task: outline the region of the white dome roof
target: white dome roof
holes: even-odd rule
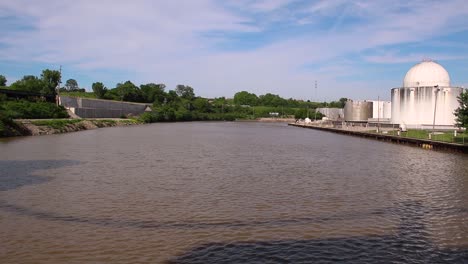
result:
[[[450,77],[447,71],[439,64],[433,61],[424,61],[417,64],[410,69],[407,73],[404,79],[403,83],[403,87],[412,87],[435,86],[437,85],[442,86],[450,86]]]

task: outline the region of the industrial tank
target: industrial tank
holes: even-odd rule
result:
[[[392,102],[392,116],[391,121],[395,124],[404,124],[409,127],[417,128],[421,128],[424,126],[431,126],[434,122],[434,111],[435,113],[435,125],[442,126],[455,126],[455,119],[454,112],[459,106],[457,98],[463,91],[463,88],[455,87],[432,87],[393,88],[391,92]]]
[[[447,71],[439,64],[433,61],[424,61],[412,67],[407,73],[403,81],[403,87],[399,88],[395,88],[391,90],[391,102],[392,112],[391,123],[405,125],[409,128],[421,128],[433,125],[435,117],[435,125],[440,126],[455,126],[455,120],[454,111],[458,108],[459,104],[457,98],[465,89],[458,87],[452,87],[450,84],[450,77]]]
[[[375,119],[381,118],[382,119],[390,119],[391,117],[391,102],[387,101],[372,101],[373,105],[373,113],[372,118]]]
[[[373,114],[373,103],[370,101],[358,101],[348,100],[345,105],[344,110],[344,117],[345,121],[354,122],[367,122],[369,118],[372,118]]]
[[[344,115],[344,112],[342,108],[317,108],[317,111],[323,115],[331,120],[342,120]]]

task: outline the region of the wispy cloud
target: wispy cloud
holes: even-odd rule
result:
[[[369,62],[376,63],[392,64],[395,63],[412,63],[421,61],[426,59],[435,60],[435,59],[443,61],[456,60],[463,60],[468,59],[468,55],[451,55],[431,53],[423,54],[410,54],[400,55],[393,53],[388,53],[380,55],[365,56],[365,60]]]
[[[323,0],[313,2],[296,0],[268,0],[256,1],[246,0],[219,2],[210,0],[160,1],[141,0],[133,1],[92,1],[88,0],[66,1],[45,0],[38,2],[18,0],[0,2],[0,19],[14,22],[15,26],[4,26],[0,39],[0,59],[12,63],[30,61],[44,65],[59,64],[100,81],[98,71],[126,72],[135,77],[135,83],[150,82],[165,82],[170,88],[181,82],[193,85],[198,93],[205,96],[231,96],[236,91],[247,89],[258,93],[275,92],[286,96],[311,97],[311,86],[315,79],[328,86],[323,88],[323,99],[341,95],[350,96],[357,91],[348,91],[349,79],[345,82],[339,79],[345,71],[347,76],[362,76],[371,64],[414,63],[425,57],[432,57],[437,60],[468,60],[458,54],[468,49],[452,41],[442,39],[448,35],[468,32],[468,8],[464,0],[433,1],[369,1]],[[373,97],[372,90],[364,88],[390,84],[365,83],[355,78],[363,93]],[[434,51],[432,41],[441,41],[452,47]],[[122,80],[107,77],[110,86]],[[416,51],[409,46],[419,44],[421,50]],[[310,64],[317,65],[313,68],[303,67]],[[257,45],[250,45],[254,40]]]

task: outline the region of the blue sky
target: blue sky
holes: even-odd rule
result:
[[[327,101],[345,97],[356,99],[390,98],[390,89],[401,85],[405,73],[413,65],[425,58],[431,58],[442,64],[450,73],[453,85],[468,87],[468,4],[466,0],[422,1],[379,0],[369,1],[324,0],[312,1],[290,0],[226,0],[222,1],[208,0],[139,0],[131,1],[109,0],[66,0],[16,1],[0,0],[0,74],[5,75],[10,83],[27,75],[39,75],[43,68],[57,69],[62,65],[64,82],[70,78],[76,79],[80,86],[90,90],[92,82],[101,81],[111,89],[119,82],[130,80],[137,84],[153,82],[166,84],[167,89],[173,89],[178,83],[193,86],[198,95],[207,97],[232,96],[238,91],[245,90],[260,94],[270,92],[293,98]],[[318,80],[318,90],[314,90],[314,81]]]

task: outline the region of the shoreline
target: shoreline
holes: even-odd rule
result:
[[[107,127],[128,126],[146,124],[134,119],[107,118],[85,119],[79,119],[67,118],[65,119],[17,119],[13,120],[13,124],[8,127],[8,131],[6,136],[0,136],[0,138],[47,135],[68,133],[101,128]],[[235,120],[234,122],[251,122],[274,123],[289,123],[295,120],[288,118],[259,118],[254,120],[244,119]],[[206,120],[209,122],[224,122],[224,120]],[[195,122],[193,121],[178,121],[181,122]]]
[[[12,125],[8,126],[6,136],[2,136],[1,138],[5,138],[29,136],[34,136],[58,134],[68,133],[101,128],[110,127],[136,125],[143,124],[137,120],[127,119],[15,119]]]
[[[398,136],[372,133],[360,131],[347,130],[335,128],[323,127],[302,124],[290,123],[287,125],[301,128],[305,128],[325,131],[335,133],[346,135],[355,136],[381,141],[399,144],[412,146],[419,147],[424,149],[446,151],[468,154],[468,145],[464,145],[439,141],[434,141],[426,139],[421,139]]]

